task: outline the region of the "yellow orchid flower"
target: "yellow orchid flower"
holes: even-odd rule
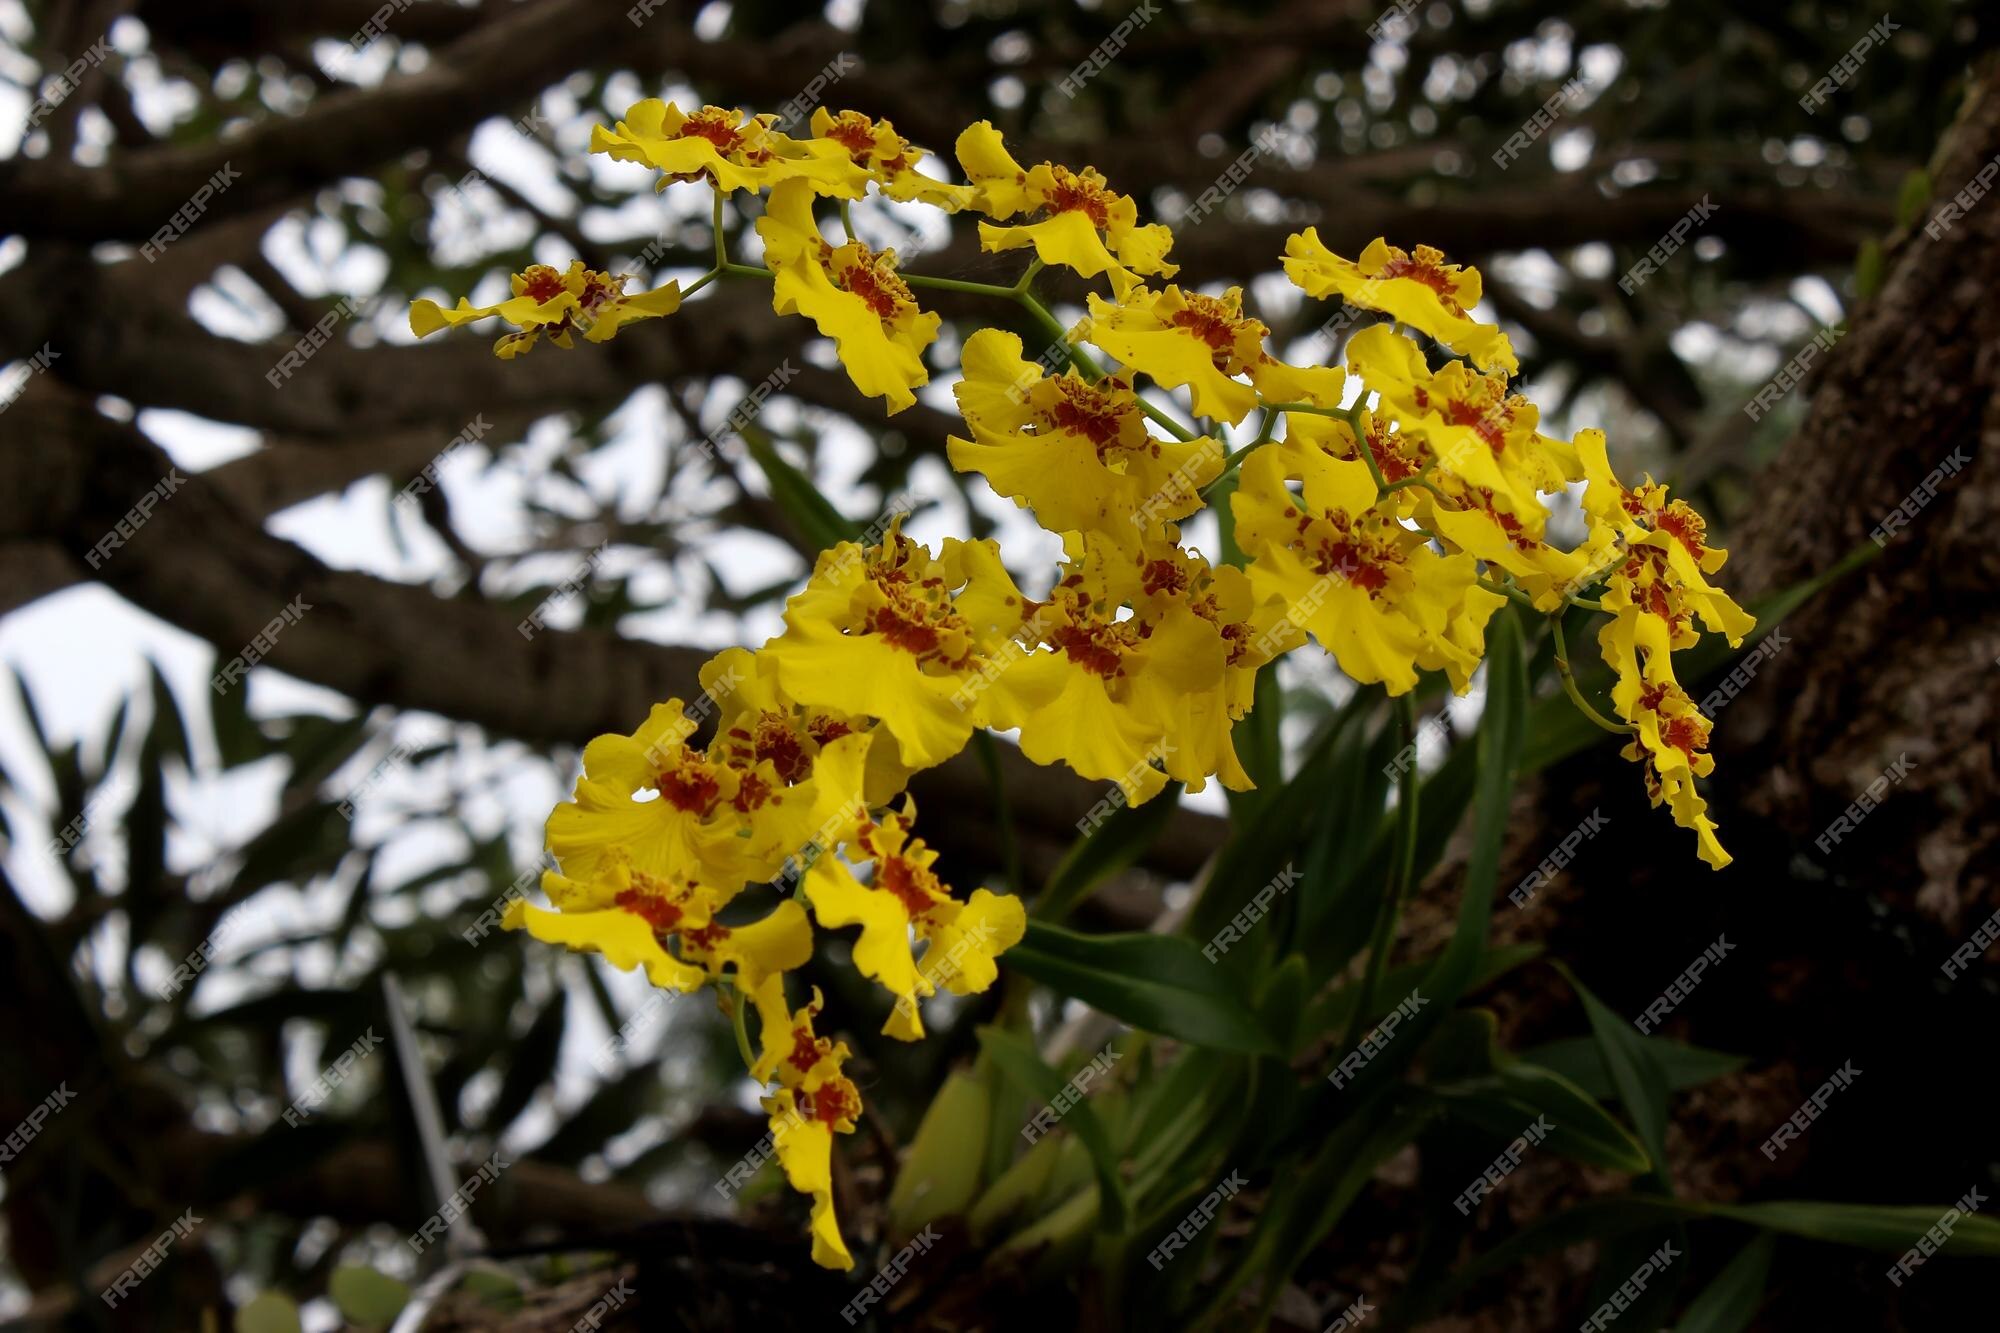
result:
[[[1034,621],[1037,643],[1050,651],[1030,654],[1010,670],[1007,682],[1018,705],[1021,750],[1038,764],[1064,763],[1084,777],[1117,783],[1134,805],[1154,798],[1171,776],[1199,792],[1214,772],[1234,790],[1251,786],[1228,739],[1229,724],[1241,714],[1241,688],[1228,671],[1258,635],[1253,627],[1224,619],[1223,600],[1214,594],[1215,577],[1205,562],[1157,542],[1134,553],[1094,533],[1066,538],[1069,561]],[[1227,599],[1233,612],[1249,603],[1247,589]]]
[[[622,971],[643,967],[654,986],[681,992],[698,990],[709,973],[676,957],[667,947],[668,940],[682,931],[708,926],[720,901],[717,893],[691,880],[668,882],[634,869],[628,856],[616,851],[606,858],[598,878],[582,879],[545,871],[541,887],[557,910],[547,911],[517,899],[510,902],[502,919],[504,929],[525,929],[533,938],[580,952],[594,952]]]
[[[808,833],[813,801],[810,788],[786,787],[768,759],[746,766],[714,760],[685,744],[695,729],[679,699],[655,706],[646,723],[630,735],[601,735],[586,746],[573,800],[557,807],[548,821],[547,843],[567,874],[580,879],[601,878],[618,856],[628,856],[635,869],[669,883],[693,879],[712,885],[727,898],[748,881],[770,878]]]
[[[773,188],[765,216],[756,223],[774,276],[773,309],[780,315],[799,313],[813,320],[820,333],[834,340],[837,354],[856,386],[870,396],[885,398],[891,415],[914,404],[914,388],[929,382],[921,353],[935,340],[941,316],[920,310],[909,288],[896,271],[894,250],[877,252],[854,240],[834,248],[822,238],[812,215],[813,190],[806,182],[788,182]]]
[[[1537,432],[1538,413],[1526,399],[1510,395],[1503,377],[1480,374],[1461,362],[1451,362],[1433,375],[1414,341],[1382,324],[1358,332],[1347,345],[1348,363],[1381,398],[1378,414],[1394,418],[1401,432],[1421,437],[1437,462],[1438,471],[1504,499],[1511,512],[1523,514],[1536,505],[1539,489],[1560,489],[1564,482],[1559,463],[1542,444],[1555,445]]]
[[[1337,660],[1345,674],[1362,683],[1383,682],[1392,695],[1414,689],[1419,669],[1443,669],[1462,694],[1478,661],[1486,622],[1505,598],[1477,586],[1476,564],[1471,554],[1438,555],[1419,534],[1399,524],[1392,508],[1378,505],[1375,483],[1364,463],[1333,458],[1321,451],[1282,443],[1258,449],[1243,466],[1242,480],[1232,500],[1238,544],[1251,559],[1248,574],[1259,597],[1275,597],[1302,613],[1301,622]],[[1295,496],[1286,483],[1297,477],[1303,493]]]
[[[938,985],[960,996],[985,991],[997,978],[996,956],[1020,941],[1025,931],[1025,912],[1017,898],[978,888],[967,900],[958,900],[932,870],[937,854],[911,835],[915,806],[906,796],[904,809],[857,828],[849,854],[873,862],[871,881],[863,885],[846,862],[833,856],[820,859],[806,872],[805,893],[822,928],[858,925],[861,929],[853,954],[856,968],[879,983],[898,999],[882,1032],[912,1042],[924,1036],[916,998],[932,994]],[[911,935],[929,944],[921,969],[912,952]]]
[[[866,791],[869,804],[884,805],[905,787],[911,770],[903,765],[894,738],[872,717],[807,707],[783,693],[777,660],[772,654],[735,647],[723,650],[702,669],[701,678],[707,695],[724,701],[709,754],[745,769],[767,761],[785,783],[800,783],[817,773],[821,757],[836,741],[851,735],[862,737],[866,755]]]
[[[1603,603],[1608,611],[1635,606],[1663,621],[1673,648],[1690,647],[1699,637],[1691,622],[1695,617],[1738,647],[1756,619],[1705,578],[1726,561],[1726,551],[1706,545],[1706,523],[1684,500],[1668,500],[1666,487],[1648,480],[1635,490],[1626,490],[1611,472],[1603,432],[1590,430],[1578,434],[1578,451],[1588,483],[1582,503],[1592,528],[1591,552],[1605,554],[1610,572]]]
[[[1732,860],[1719,844],[1694,780],[1713,773],[1714,758],[1706,752],[1712,726],[1672,675],[1668,625],[1657,617],[1627,605],[1599,630],[1600,649],[1616,674],[1611,701],[1621,717],[1638,727],[1636,735],[1621,753],[1624,758],[1641,761],[1651,805],[1667,805],[1676,823],[1697,833],[1699,855],[1711,867],[1721,869]]]
[[[1445,263],[1442,252],[1420,245],[1412,255],[1377,238],[1366,247],[1357,263],[1333,254],[1321,241],[1314,227],[1287,239],[1283,267],[1294,284],[1316,299],[1339,294],[1349,305],[1382,312],[1426,334],[1485,369],[1517,374],[1520,368],[1507,335],[1497,327],[1475,320],[1469,312],[1482,296],[1481,277],[1476,269]]]
[[[814,1021],[825,1005],[819,988],[814,986],[810,1003],[792,1011],[786,1001],[783,974],[773,972],[748,994],[760,1017],[760,1055],[750,1071],[751,1077],[762,1083],[777,1082],[786,1087],[799,1088],[816,1065],[829,1058],[837,1064],[845,1061],[850,1053],[847,1045],[815,1034]]]
[[[996,543],[947,540],[936,557],[891,526],[879,545],[864,548],[849,541],[821,553],[805,589],[787,602],[785,633],[766,646],[786,695],[806,706],[877,718],[899,747],[901,762],[913,771],[939,764],[963,748],[977,726],[1012,726],[1004,672],[1020,652],[1013,642],[1032,609],[1000,562]]]
[[[983,250],[995,252],[1032,247],[1044,263],[1067,267],[1085,277],[1107,275],[1121,301],[1148,276],[1171,277],[1179,268],[1164,258],[1172,243],[1171,230],[1162,224],[1138,225],[1136,203],[1128,196],[1113,192],[1102,175],[1088,166],[1080,172],[1047,162],[1026,170],[1009,153],[999,132],[987,121],[977,122],[962,133],[955,146],[958,161],[977,191],[974,205],[989,216],[1003,220],[1022,213],[1041,213],[1042,220],[1006,228],[983,222],[978,227]]]
[[[1338,367],[1295,368],[1278,361],[1263,350],[1269,328],[1243,313],[1241,288],[1231,288],[1218,298],[1169,286],[1163,292],[1139,291],[1118,305],[1091,293],[1088,316],[1071,331],[1071,342],[1092,342],[1130,369],[1144,373],[1166,388],[1190,388],[1195,413],[1237,424],[1255,407],[1260,390],[1270,401],[1308,401],[1321,406],[1337,406],[1343,394],[1344,372]],[[1250,385],[1234,377],[1247,374]]]
[[[834,142],[845,148],[854,164],[870,173],[887,197],[898,202],[930,204],[947,212],[956,212],[974,202],[976,187],[949,183],[916,171],[916,164],[929,153],[900,136],[888,119],[875,120],[858,111],[833,112],[823,106],[816,109],[810,122],[814,138]]]
[[[850,1270],[854,1262],[843,1240],[834,1208],[832,1173],[833,1133],[852,1133],[863,1108],[858,1088],[840,1071],[846,1048],[839,1046],[813,1066],[796,1086],[783,1086],[762,1100],[768,1115],[775,1150],[791,1188],[812,1198],[810,1225],[813,1261],[824,1268]]]
[[[786,899],[778,903],[765,917],[731,926],[714,920],[703,926],[680,930],[681,957],[702,968],[712,977],[721,977],[733,965],[739,990],[751,993],[770,976],[803,966],[812,956],[812,930],[805,910],[796,900]]]
[[[680,306],[681,294],[677,280],[651,291],[632,295],[622,293],[627,277],[590,270],[578,259],[564,272],[547,265],[535,264],[511,278],[513,297],[494,306],[474,307],[462,296],[455,308],[447,309],[424,297],[412,302],[409,322],[412,331],[419,339],[446,328],[497,315],[520,330],[503,336],[495,343],[496,355],[509,360],[530,350],[542,334],[566,350],[573,346],[572,335],[580,330],[588,341],[605,342],[628,322],[673,314]]]
[[[740,110],[705,106],[690,117],[673,104],[651,97],[633,104],[612,131],[594,125],[589,150],[617,160],[638,162],[665,173],[656,188],[663,190],[673,183],[706,181],[726,194],[743,188],[758,193],[788,181],[797,181],[814,193],[850,199],[863,198],[870,174],[856,164],[842,146],[831,141],[794,139],[775,130],[776,115],[750,116]]]
[[[1136,563],[1137,587],[1124,590],[1141,624],[1158,624],[1183,609],[1213,628],[1223,647],[1220,688],[1189,688],[1191,672],[1159,673],[1141,683],[1150,698],[1149,707],[1170,717],[1166,733],[1176,748],[1164,760],[1168,774],[1195,793],[1204,789],[1207,775],[1215,775],[1231,790],[1250,790],[1254,785],[1234,751],[1232,728],[1253,706],[1257,670],[1304,642],[1304,635],[1278,599],[1258,599],[1248,574],[1233,566],[1212,566],[1198,554],[1167,542],[1143,549]]]
[[[1202,506],[1199,492],[1221,469],[1224,451],[1211,436],[1187,443],[1159,439],[1148,433],[1136,394],[1122,377],[1109,376],[1092,384],[1073,371],[1051,376],[1023,357],[1020,337],[990,327],[973,333],[963,349],[964,377],[953,388],[972,438],[948,437],[947,454],[956,470],[982,472],[997,493],[1033,510],[1043,527],[1056,532],[1090,530],[1129,547],[1161,532],[1166,522],[1189,515]]]

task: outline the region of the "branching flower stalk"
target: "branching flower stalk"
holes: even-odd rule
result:
[[[885,121],[821,108],[803,139],[778,132],[774,116],[644,101],[593,134],[592,150],[713,191],[714,267],[691,282],[628,296],[623,276],[536,264],[513,278],[511,298],[488,307],[415,301],[410,322],[418,336],[493,316],[514,327],[495,344],[499,356],[614,337],[626,323],[674,315],[684,299],[721,277],[770,282],[774,313],[810,319],[859,389],[895,414],[916,402],[941,320],[917,300],[926,289],[980,296],[1020,308],[1059,352],[1060,372],[998,327],[967,338],[953,391],[966,427],[947,454],[1062,537],[1064,560],[1028,595],[993,542],[947,538],[935,553],[889,523],[869,541],[833,544],[786,607],[784,632],[757,649],[724,649],[700,673],[718,725],[704,747],[682,699],[659,703],[632,733],[593,739],[573,796],[549,817],[548,908],[514,902],[505,923],[685,992],[721,986],[749,1073],[764,1085],[778,1157],[791,1186],[810,1197],[813,1259],[832,1268],[853,1265],[833,1205],[831,1146],[863,1113],[844,1044],[818,1035],[819,992],[795,1008],[785,980],[813,957],[819,933],[858,926],[852,964],[891,996],[886,1037],[920,1040],[923,997],[986,991],[1026,927],[1020,900],[982,888],[962,896],[938,878],[905,785],[988,731],[1014,730],[1028,759],[1122,786],[1128,803],[1153,800],[1168,783],[1250,789],[1231,731],[1252,707],[1257,673],[1312,640],[1356,683],[1383,685],[1414,736],[1413,692],[1426,672],[1464,693],[1483,660],[1488,620],[1511,598],[1554,624],[1564,689],[1593,720],[1625,736],[1654,802],[1695,833],[1705,862],[1727,864],[1694,779],[1709,774],[1708,724],[1673,677],[1671,655],[1710,631],[1739,644],[1754,622],[1705,578],[1723,563],[1697,514],[1651,481],[1627,490],[1611,472],[1602,431],[1545,436],[1535,406],[1509,389],[1519,365],[1504,331],[1476,317],[1481,277],[1423,245],[1408,253],[1377,239],[1353,261],[1330,252],[1311,228],[1288,239],[1282,267],[1302,292],[1389,317],[1350,338],[1343,365],[1289,365],[1234,288],[1215,296],[1173,285],[1172,236],[1092,169],[1016,162],[991,124],[973,124],[955,144],[964,184],[917,170],[923,156]],[[910,273],[854,236],[849,205],[873,195],[975,216],[982,248],[1034,256],[1012,285]],[[1600,715],[1576,686],[1559,618],[1573,606],[1597,612],[1617,722]],[[1182,542],[1180,525],[1225,492],[1236,563],[1216,563]],[[1044,265],[1098,281],[1083,319],[1066,328],[1034,294]],[[763,265],[732,261],[724,238],[724,197],[762,201]],[[1589,534],[1573,551],[1546,542],[1547,496],[1581,482]],[[1404,781],[1392,900],[1406,894],[1415,861],[1415,774]],[[1397,901],[1377,925],[1358,1022],[1377,1000]],[[1231,453],[1220,435],[1261,410],[1256,439]],[[1185,419],[1216,423],[1207,436],[1149,399],[1184,392]],[[841,222],[839,245],[821,230],[827,212]]]

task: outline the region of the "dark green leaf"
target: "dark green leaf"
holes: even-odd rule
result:
[[[1091,1157],[1099,1188],[1099,1228],[1114,1236],[1124,1231],[1129,1206],[1115,1149],[1097,1113],[1085,1096],[1073,1094],[1074,1099],[1061,1116],[1060,1125],[1068,1128],[1083,1142]],[[988,1025],[977,1030],[978,1041],[1002,1074],[1035,1102],[1049,1105],[1065,1090],[1068,1081],[1042,1059],[1036,1048],[1020,1035]]]
[[[1734,1205],[1709,1205],[1708,1213],[1808,1239],[1897,1254],[1907,1251],[1950,1207],[1941,1204],[1888,1206],[1835,1203],[1784,1201]],[[1965,1256],[2000,1257],[2000,1220],[1976,1213],[1959,1216],[1939,1252]]]
[[[1617,1088],[1608,1071],[1599,1044],[1590,1037],[1560,1039],[1521,1052],[1522,1059],[1555,1070],[1598,1101],[1617,1097]],[[1706,1083],[1734,1072],[1746,1063],[1746,1058],[1687,1045],[1664,1038],[1645,1036],[1639,1037],[1667,1078],[1669,1091],[1679,1091]]]
[[[485,1118],[486,1127],[491,1133],[499,1134],[518,1117],[538,1090],[552,1081],[561,1045],[567,1009],[568,989],[557,987],[520,1040],[511,1047],[508,1065],[499,1091]]]
[[[1647,1170],[1651,1162],[1643,1145],[1606,1110],[1557,1073],[1518,1061],[1487,1078],[1436,1087],[1448,1114],[1481,1127],[1505,1143],[1522,1134],[1525,1126],[1541,1121],[1549,1127],[1541,1144],[1547,1151],[1608,1170],[1637,1173]]]
[[[1775,1236],[1764,1232],[1738,1252],[1730,1262],[1688,1306],[1676,1327],[1676,1333],[1740,1333],[1749,1326],[1762,1302],[1775,1245]]]
[[[1030,920],[1025,940],[1007,953],[1008,967],[1138,1028],[1197,1044],[1246,1053],[1277,1053],[1277,1043],[1228,984],[1222,971],[1210,963],[1192,942],[1182,937],[1140,933],[1092,936]]]
[[[757,462],[770,487],[772,499],[797,528],[808,546],[818,550],[828,549],[844,541],[857,540],[862,533],[859,526],[841,514],[807,476],[785,459],[767,433],[756,426],[747,424],[740,431],[752,459]]]
[[[1671,1182],[1666,1169],[1665,1141],[1669,1087],[1665,1073],[1639,1032],[1595,997],[1563,964],[1555,963],[1582,1001],[1601,1055],[1622,1104],[1635,1123],[1654,1167],[1653,1175],[1662,1190],[1671,1194]]]
[[[1131,865],[1147,851],[1177,811],[1181,786],[1171,781],[1150,801],[1136,806],[1128,804],[1119,807],[1088,833],[1080,835],[1051,873],[1033,907],[1035,917],[1050,924],[1058,924],[1100,884]]]

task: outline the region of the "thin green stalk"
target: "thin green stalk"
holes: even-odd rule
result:
[[[1286,403],[1267,403],[1263,405],[1267,410],[1278,413],[1299,413],[1349,419],[1351,412],[1347,409],[1325,407],[1314,404],[1301,402],[1290,402]]]
[[[1205,504],[1209,502],[1217,491],[1237,472],[1250,453],[1269,441],[1261,439],[1227,454],[1223,465],[1216,476],[1200,492],[1200,496]]]
[[[1418,784],[1414,750],[1417,731],[1414,697],[1407,693],[1395,701],[1405,750],[1398,788],[1398,837],[1390,891],[1378,912],[1371,938],[1368,958],[1362,981],[1359,1003],[1351,1018],[1344,1045],[1350,1048],[1365,1030],[1364,1025],[1374,1016],[1395,933],[1413,878],[1418,828]]]
[[[1006,790],[998,746],[989,730],[981,730],[974,733],[973,738],[981,764],[993,792],[995,815],[1001,840],[1002,862],[1009,889],[1016,893],[1023,892],[1024,886],[1019,849],[1009,798]]]
[[[1550,616],[1554,636],[1555,648],[1554,661],[1564,688],[1574,704],[1584,715],[1601,728],[1614,734],[1627,735],[1636,733],[1637,728],[1631,724],[1614,722],[1606,718],[1586,700],[1576,682],[1570,666],[1561,615]]]
[[[729,265],[726,249],[726,239],[723,220],[724,204],[724,196],[718,188],[713,192],[712,211],[712,225],[716,271],[726,271]]]
[[[1426,478],[1419,476],[1414,476],[1389,484],[1382,488],[1380,495],[1384,496],[1413,487],[1420,487],[1428,491],[1441,502],[1449,505],[1450,501],[1448,497]]]
[[[747,1071],[756,1067],[756,1058],[752,1052],[747,1033],[747,998],[739,988],[732,991],[731,1010],[732,1025],[738,1050]]]
[[[1135,395],[1140,409],[1144,414],[1182,442],[1191,442],[1200,437],[1197,433],[1147,401],[1143,395]]]
[[[1011,300],[1018,298],[1015,288],[986,283],[903,272],[899,275],[911,286],[990,296]]]
[[[1477,581],[1481,587],[1516,601],[1534,610],[1534,602],[1525,592],[1510,583],[1498,581],[1481,576]]]

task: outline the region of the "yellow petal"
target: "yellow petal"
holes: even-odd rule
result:
[[[703,972],[674,958],[660,944],[651,926],[639,916],[621,909],[574,913],[547,912],[517,900],[509,904],[501,924],[507,929],[526,929],[531,936],[544,942],[563,945],[574,951],[599,953],[613,966],[626,971],[642,966],[655,986],[682,992],[697,991],[707,978]]]

